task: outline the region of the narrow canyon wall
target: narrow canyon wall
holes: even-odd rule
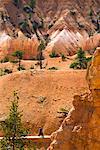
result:
[[[63,122],[59,129],[54,133],[51,136],[52,142],[48,150],[100,150],[100,48],[97,48],[97,49],[94,55],[92,63],[87,72],[87,79],[89,86],[90,92],[82,95],[75,95],[74,98],[73,103],[73,107],[69,113],[67,117]]]

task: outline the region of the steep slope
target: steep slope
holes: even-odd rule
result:
[[[94,57],[90,67],[87,73],[87,77],[89,86],[90,92],[89,94],[77,95],[74,96],[73,105],[73,107],[69,113],[67,117],[63,122],[59,129],[59,130],[52,134],[52,143],[48,149],[49,150],[73,150],[73,149],[78,150],[99,150],[100,148],[100,49],[99,47],[94,55]]]

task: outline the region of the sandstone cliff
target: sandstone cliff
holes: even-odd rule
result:
[[[98,48],[94,55],[93,60],[87,74],[87,78],[89,86],[90,92],[82,95],[75,95],[74,98],[73,103],[73,107],[69,113],[67,117],[63,122],[59,129],[54,133],[51,135],[52,142],[48,150],[99,150],[100,148],[100,48]]]

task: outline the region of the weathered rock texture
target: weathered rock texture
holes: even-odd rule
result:
[[[56,51],[59,54],[63,53],[65,55],[71,55],[75,54],[78,48],[82,47],[86,50],[90,50],[95,48],[100,45],[99,40],[100,42],[100,35],[98,35],[100,29],[100,25],[98,21],[97,21],[99,17],[100,13],[99,7],[100,5],[100,1],[98,0],[92,1],[94,0],[40,0],[36,0],[36,7],[31,15],[31,20],[28,14],[23,10],[24,6],[29,4],[30,0],[21,0],[20,3],[20,7],[18,8],[14,5],[12,0],[1,0],[0,3],[0,31],[5,31],[11,37],[12,37],[16,38],[19,30],[23,32],[25,36],[27,36],[31,38],[33,36],[34,32],[33,28],[32,28],[34,21],[36,22],[37,26],[40,26],[38,33],[41,37],[45,39],[50,42],[49,43],[46,49],[46,54],[44,55],[49,55],[52,51]],[[20,23],[24,22],[24,20],[27,20],[28,25],[25,30],[22,30]],[[34,54],[33,50],[29,45],[28,49],[29,49],[28,53],[29,55],[33,54],[34,57]],[[95,38],[89,39],[89,36],[93,35],[96,34]],[[20,43],[20,49],[24,49],[23,48]],[[2,18],[2,13],[4,16],[4,21]],[[88,45],[87,44],[87,43],[92,43]],[[35,49],[34,51],[36,51],[36,47]],[[33,44],[34,46],[34,41]],[[1,48],[1,43],[0,46]],[[26,54],[27,56],[27,51]]]
[[[37,48],[38,50],[39,41],[38,41],[36,36],[35,35],[30,39],[26,37],[20,32],[18,32],[18,36],[17,38],[13,38],[9,36],[4,32],[3,32],[0,37],[0,57],[1,59],[6,56],[8,55],[10,57],[13,55],[11,54],[15,52],[13,51],[19,50],[24,52],[24,59],[32,59],[36,58],[38,53]]]
[[[93,60],[87,74],[87,78],[89,86],[90,92],[82,95],[81,96],[77,95],[74,96],[73,105],[73,107],[69,113],[67,117],[63,122],[59,129],[59,130],[52,134],[51,138],[52,140],[53,141],[48,149],[49,150],[100,150],[100,49],[99,47],[95,53]]]

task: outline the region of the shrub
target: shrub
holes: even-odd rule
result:
[[[20,71],[20,68],[22,71],[23,69],[21,69],[21,68],[24,68],[21,66],[21,60],[22,60],[24,53],[23,51],[19,51],[19,50],[16,51],[11,55],[15,57],[18,59],[18,69]],[[25,69],[24,70],[25,70]]]
[[[92,57],[88,58],[86,58],[85,53],[82,49],[83,48],[80,48],[77,53],[77,55],[76,59],[70,66],[70,68],[77,69],[86,69],[89,61],[91,61]]]
[[[93,10],[90,8],[88,15],[91,17],[93,16]]]
[[[25,32],[26,31],[28,26],[29,26],[27,20],[23,20],[23,21],[19,23],[19,26],[21,30]]]
[[[16,64],[18,63],[18,60],[12,60],[9,62]]]
[[[6,57],[0,61],[2,62],[0,63],[4,63],[9,62],[9,58],[7,57]]]
[[[65,61],[66,57],[64,54],[61,54],[62,61]]]
[[[58,68],[56,67],[52,67],[47,70],[58,70]]]
[[[36,0],[30,0],[30,3],[29,4],[32,9],[34,9],[36,5]]]
[[[18,71],[25,70],[26,70],[24,66],[22,65],[16,69],[20,70]]]
[[[79,62],[73,62],[70,66],[70,68],[77,69],[78,63]]]
[[[4,69],[0,69],[0,76],[6,75],[4,71]]]
[[[6,69],[0,69],[0,76],[6,75],[12,73],[12,70],[10,69],[4,68]]]
[[[4,69],[4,71],[7,75],[8,74],[12,73],[12,70],[10,69]]]
[[[24,5],[24,6],[23,10],[27,13],[32,13],[32,8],[28,5]]]
[[[59,55],[54,51],[53,50],[49,56],[52,58],[59,57]]]

